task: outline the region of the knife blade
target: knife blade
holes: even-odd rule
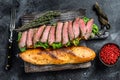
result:
[[[5,64],[5,70],[10,70],[12,65],[12,59],[13,53],[12,55],[13,47],[12,48],[13,43],[12,45],[13,39],[13,31],[15,28],[15,23],[16,15],[16,11],[15,6],[12,6],[11,11],[11,15],[10,20],[11,18],[10,23],[10,28],[9,26],[10,29],[9,30],[10,34],[7,47],[6,59]],[[13,0],[13,1],[14,1],[15,0]]]

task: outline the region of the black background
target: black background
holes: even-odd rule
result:
[[[33,73],[25,73],[24,70],[23,61],[16,57],[17,52],[18,54],[17,44],[15,44],[16,40],[16,37],[14,37],[14,48],[13,54],[15,55],[14,57],[12,69],[9,71],[8,72],[4,71],[4,66],[6,53],[6,49],[8,38],[9,33],[8,32],[10,20],[10,9],[13,4],[12,5],[11,0],[0,0],[0,80],[120,80],[120,61],[114,66],[110,68],[106,67],[100,63],[99,59],[98,58],[98,54],[97,56],[95,60],[92,62],[92,66],[90,68],[86,69],[68,70],[51,72]],[[90,17],[94,18],[95,22],[95,23],[99,25],[96,14],[95,13],[92,9],[92,8],[96,1],[97,1],[108,16],[111,27],[112,25],[110,32],[111,34],[106,40],[86,41],[87,46],[95,50],[95,51],[97,55],[99,51],[102,46],[106,43],[111,42],[117,43],[120,47],[120,0],[17,0],[16,6],[17,8],[17,14],[16,27],[19,27],[19,21],[20,17],[26,13],[29,13],[37,11],[42,12],[42,11],[53,10],[72,10],[76,9],[83,8],[87,9],[86,14],[89,18]],[[15,32],[15,34],[14,36],[17,34]]]

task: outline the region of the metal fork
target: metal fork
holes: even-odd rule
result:
[[[12,55],[13,49],[12,45],[14,44],[12,44],[13,40],[13,31],[15,28],[15,24],[16,14],[16,10],[14,5],[14,1],[16,0],[12,0],[13,5],[11,9],[11,14],[10,27],[9,31],[10,33],[8,44],[6,56],[5,66],[5,70],[10,70],[10,69],[12,65],[12,59],[13,53]]]

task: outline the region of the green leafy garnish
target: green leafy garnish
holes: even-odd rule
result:
[[[97,25],[95,24],[93,24],[92,29],[92,33],[96,35],[97,33],[98,35],[99,30]],[[84,22],[87,23],[90,19],[87,17],[83,17]]]
[[[49,48],[49,47],[48,43],[37,42],[34,46],[34,48],[41,47],[45,48],[43,49]]]
[[[99,30],[97,25],[95,24],[94,23],[92,27],[92,31],[94,34],[98,34]]]
[[[22,52],[26,51],[26,47],[21,47],[23,48],[19,48],[21,52]]]
[[[62,43],[58,42],[60,43],[54,43],[51,45],[53,49],[61,48],[63,46]]]
[[[71,42],[76,46],[80,45],[79,44],[79,41],[81,41],[77,38],[78,39],[75,39]]]
[[[84,22],[87,23],[90,19],[87,17],[83,17]]]
[[[71,45],[71,42],[70,41],[66,43],[68,44],[64,45],[67,47]]]
[[[20,40],[22,36],[22,32],[19,32],[18,35],[18,40],[16,41],[20,41]]]

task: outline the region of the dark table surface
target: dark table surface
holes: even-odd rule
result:
[[[68,70],[51,72],[33,73],[26,73],[24,72],[24,68],[23,61],[18,58],[15,55],[14,57],[12,69],[9,71],[8,72],[4,71],[4,66],[6,53],[6,49],[8,37],[9,34],[8,31],[10,19],[10,9],[13,4],[12,5],[11,0],[0,0],[0,37],[1,35],[0,42],[0,80],[120,80],[120,59],[118,62],[115,66],[110,68],[103,66],[100,62],[98,58],[98,55],[96,58],[92,63],[92,65],[90,68],[86,69]],[[111,24],[110,36],[105,40],[88,41],[86,42],[87,46],[95,50],[96,54],[98,54],[98,53],[100,49],[105,43],[112,42],[117,43],[120,47],[120,0],[17,0],[17,4],[16,2],[17,8],[17,18],[16,22],[17,28],[19,25],[19,20],[22,15],[24,15],[24,13],[29,13],[37,11],[42,12],[40,11],[55,10],[63,10],[85,8],[87,9],[87,13],[86,15],[95,19],[95,23],[99,25],[96,14],[95,13],[92,9],[93,4],[97,1],[108,16],[110,24]],[[16,55],[18,50],[16,47],[17,47],[17,44],[14,45],[14,50],[13,54]],[[16,41],[16,37],[14,37],[14,44]]]

